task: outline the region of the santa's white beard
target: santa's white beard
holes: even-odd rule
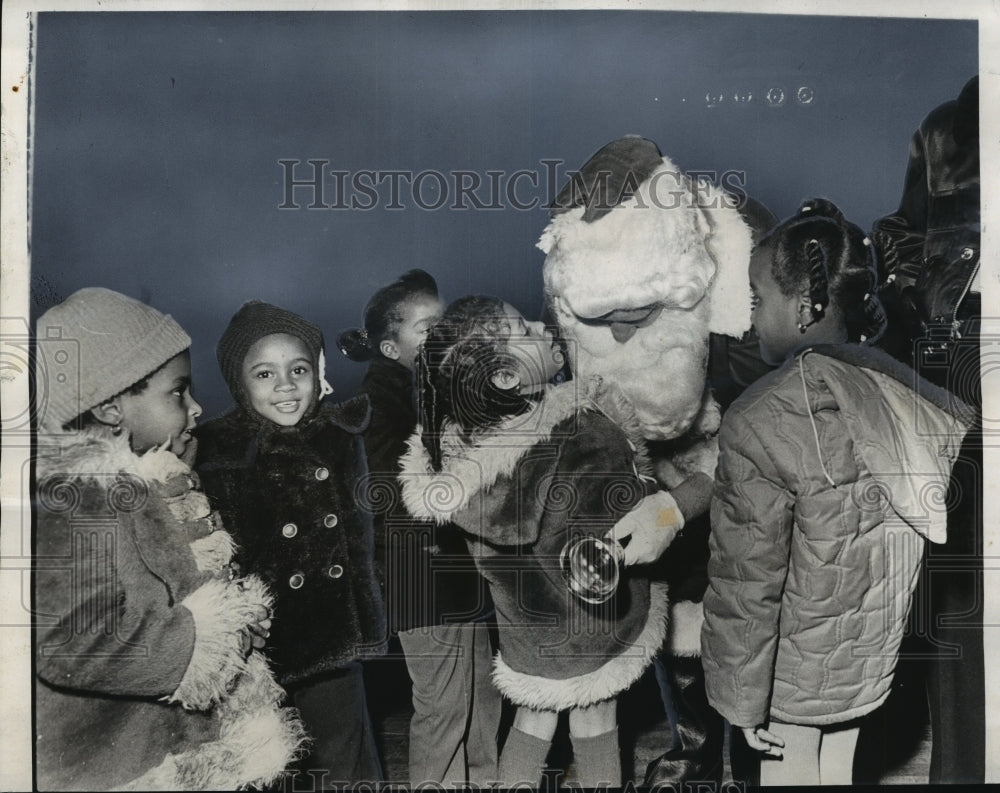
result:
[[[657,319],[646,327],[637,328],[633,336],[623,343],[616,341],[607,325],[589,325],[563,316],[562,332],[567,341],[574,378],[584,379],[596,375],[619,387],[632,404],[642,425],[644,436],[650,440],[669,440],[679,437],[692,428],[703,411],[705,401],[708,348],[707,307],[703,304],[689,310],[663,310]],[[698,431],[713,431],[718,427],[702,427],[699,421]]]

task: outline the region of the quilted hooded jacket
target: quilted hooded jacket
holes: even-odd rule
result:
[[[952,466],[972,416],[969,408],[882,352],[856,345],[809,348],[751,386],[727,411],[720,434],[721,451],[712,506],[711,556],[701,645],[709,701],[732,725],[748,727],[774,720],[807,725],[845,722],[876,709],[888,696],[925,541],[943,542],[946,529],[945,495]]]

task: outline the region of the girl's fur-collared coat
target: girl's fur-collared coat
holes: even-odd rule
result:
[[[560,554],[566,542],[576,535],[602,536],[649,491],[648,463],[643,459],[635,416],[608,389],[594,390],[580,380],[548,388],[544,397],[525,414],[514,416],[464,442],[453,428],[446,427],[442,439],[442,471],[435,472],[417,430],[402,461],[401,479],[405,504],[414,517],[440,522],[451,521],[462,527],[481,573],[488,580],[496,609],[500,645],[492,678],[500,690],[516,704],[551,710],[582,707],[616,696],[640,677],[665,639],[667,604],[665,585],[651,584],[635,567],[624,571],[615,596],[603,605],[591,605],[575,598],[561,575]]]
[[[295,757],[305,736],[294,710],[280,707],[284,695],[260,652],[243,653],[240,634],[254,621],[257,604],[270,604],[270,596],[257,578],[231,579],[232,538],[219,524],[189,467],[169,451],[155,448],[140,457],[130,451],[127,438],[90,428],[69,439],[40,437],[37,470],[35,573],[36,577],[36,770],[40,790],[177,790],[226,789],[273,783]]]

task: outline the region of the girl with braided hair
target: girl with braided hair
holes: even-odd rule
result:
[[[712,524],[702,652],[709,702],[762,753],[761,785],[849,784],[860,719],[878,708],[888,698],[925,541],[944,542],[947,515],[943,503],[952,466],[973,414],[968,407],[870,344],[881,334],[885,317],[875,292],[878,280],[871,241],[828,200],[812,199],[762,239],[752,257],[753,322],[764,359],[781,366],[751,385],[725,413],[719,437],[720,455],[711,509]]]
[[[611,384],[581,379],[550,385],[564,364],[561,346],[541,322],[527,322],[515,308],[494,297],[471,296],[453,302],[421,346],[417,365],[421,422],[402,461],[401,481],[404,503],[415,518],[438,523],[451,522],[462,529],[477,567],[488,583],[495,606],[499,649],[494,661],[493,682],[518,709],[500,756],[499,779],[509,789],[518,784],[538,785],[561,711],[567,711],[577,781],[582,787],[619,786],[622,782],[615,699],[648,669],[665,636],[668,605],[664,584],[651,584],[641,566],[622,568],[611,598],[599,603],[576,596],[562,576],[562,551],[573,537],[605,538],[625,515],[645,515],[665,532],[680,530],[676,505],[669,493],[656,490],[635,412]]]

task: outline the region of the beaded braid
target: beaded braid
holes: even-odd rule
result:
[[[901,264],[897,245],[893,236],[884,230],[876,229],[871,236],[875,246],[873,252],[876,259],[876,273],[885,273],[885,281],[879,280],[878,292],[892,284],[897,280]]]
[[[817,239],[809,239],[805,246],[805,253],[809,266],[809,285],[810,311],[812,318],[811,324],[822,319],[829,303],[829,274],[827,268],[827,258],[823,249]],[[805,326],[800,324],[800,328],[804,333]]]
[[[803,203],[797,215],[779,225],[767,237],[776,244],[772,272],[784,294],[792,294],[803,287],[807,290],[811,319],[807,324],[799,323],[799,330],[804,333],[808,326],[821,320],[827,313],[831,302],[835,301],[843,316],[851,338],[871,345],[885,332],[886,314],[878,293],[879,286],[878,261],[872,241],[855,225],[849,222],[832,202],[824,199],[812,199]]]
[[[866,236],[863,241],[870,253],[869,260],[870,281],[868,289],[864,296],[864,312],[866,324],[859,338],[861,343],[871,345],[878,341],[886,331],[888,319],[884,306],[879,296],[880,289],[889,284],[895,279],[895,274],[890,275],[885,284],[880,284],[878,261],[879,245],[873,245],[872,239]],[[894,243],[892,249],[895,254]]]

